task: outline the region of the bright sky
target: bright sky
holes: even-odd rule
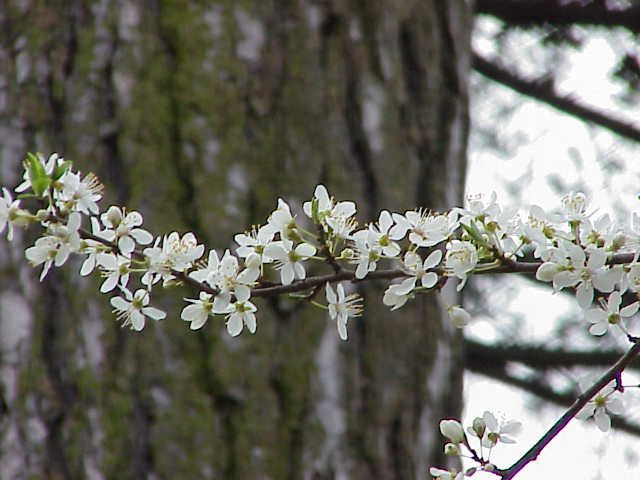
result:
[[[632,145],[603,129],[591,126],[533,100],[529,100],[502,87],[494,86],[489,95],[476,95],[472,109],[476,134],[472,131],[467,193],[489,193],[495,189],[502,204],[538,204],[544,208],[557,207],[560,195],[551,185],[559,185],[564,190],[583,190],[600,209],[597,215],[615,210],[640,211],[640,201],[636,198],[640,190],[640,145]],[[567,478],[586,479],[637,478],[640,438],[613,431],[603,434],[591,423],[574,420],[543,452],[537,461],[526,467],[516,478],[520,480]],[[468,424],[485,410],[500,413],[507,419],[523,421],[524,427],[516,445],[500,446],[491,459],[500,467],[507,467],[523,454],[562,414],[563,410],[554,406],[541,407],[532,396],[481,376],[468,374],[466,378],[464,423]],[[582,48],[563,60],[572,67],[560,71],[556,86],[560,91],[573,94],[584,102],[609,112],[623,112],[626,119],[640,118],[640,109],[621,108],[614,96],[618,89],[607,77],[620,53],[622,31],[616,39],[591,30]],[[581,314],[568,295],[553,295],[550,289],[533,287],[522,279],[515,298],[509,304],[510,312],[521,313],[526,322],[519,330],[524,337],[540,341],[549,336],[556,318],[562,315]],[[500,308],[504,303],[505,292],[496,291],[489,295],[489,304],[499,305],[489,318],[478,318],[465,334],[486,341],[493,341],[500,336],[498,329],[508,323],[507,316]],[[538,39],[524,32],[513,44],[507,44],[501,58],[525,58],[529,55],[538,62],[545,62]],[[495,125],[498,139],[518,139],[509,143],[510,153],[505,156],[482,146],[478,131],[486,125]],[[490,56],[497,53],[488,36],[497,29],[494,22],[484,20],[479,23],[474,40],[475,49]],[[629,419],[640,422],[640,394],[628,390],[624,397],[630,413]],[[519,61],[518,70],[529,75],[545,72],[532,62]],[[518,105],[508,117],[497,122],[496,106]],[[497,478],[487,474],[477,474],[473,479]],[[520,180],[519,188],[509,190],[509,185]]]

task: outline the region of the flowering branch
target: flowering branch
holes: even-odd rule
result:
[[[84,258],[79,274],[85,276],[98,269],[102,278],[101,293],[120,292],[109,300],[118,319],[135,330],[143,330],[147,319],[162,320],[168,314],[150,304],[156,285],[186,284],[198,292],[198,298],[188,298],[180,316],[194,330],[202,328],[211,317],[224,316],[228,333],[234,337],[244,330],[256,333],[258,308],[251,299],[286,294],[325,310],[336,325],[339,338],[347,340],[349,321],[362,313],[362,297],[346,290],[343,282],[355,283],[367,280],[389,280],[381,302],[396,311],[417,295],[440,291],[449,280],[457,278],[459,292],[473,274],[510,273],[534,274],[538,281],[551,283],[555,291],[573,290],[593,336],[602,336],[611,330],[625,335],[635,346],[603,377],[588,389],[540,441],[513,466],[501,471],[490,462],[491,451],[500,443],[511,443],[520,426],[518,422],[500,422],[490,411],[475,419],[468,432],[480,445],[474,449],[457,419],[441,422],[441,432],[452,441],[444,447],[447,455],[462,455],[463,449],[478,466],[463,472],[431,468],[432,475],[443,480],[460,480],[480,469],[511,479],[547,445],[572,417],[593,418],[601,431],[611,427],[608,413],[618,413],[622,370],[640,348],[628,325],[640,309],[640,301],[622,306],[624,292],[640,293],[640,217],[633,215],[630,227],[620,227],[605,216],[593,220],[584,193],[571,193],[562,198],[560,210],[548,213],[533,204],[524,217],[516,209],[500,207],[495,198],[469,197],[464,207],[456,207],[445,213],[411,209],[402,213],[380,212],[378,220],[358,229],[355,202],[334,200],[323,185],[317,185],[312,199],[303,204],[304,217],[298,218],[282,198],[264,224],[233,236],[238,247],[219,256],[212,248],[205,257],[205,249],[191,232],[181,235],[176,232],[156,237],[142,228],[142,214],[112,205],[102,214],[98,205],[104,188],[95,175],[74,172],[71,163],[54,153],[47,159],[30,153],[25,161],[24,180],[14,191],[21,196],[16,201],[5,187],[0,198],[0,229],[11,241],[14,228],[38,224],[44,232],[24,254],[33,266],[42,266],[41,280],[53,266],[61,267],[73,253]],[[446,306],[452,325],[461,328],[471,321],[471,314],[458,305]],[[331,273],[306,276],[310,261],[330,267]],[[39,209],[34,213],[22,207],[20,202],[35,199]],[[315,299],[324,287],[326,303]],[[90,230],[82,226],[83,221],[92,224]],[[130,289],[136,280],[140,288]]]

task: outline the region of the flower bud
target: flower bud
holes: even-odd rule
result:
[[[115,207],[116,206],[111,206],[107,211],[104,218],[106,218],[107,222],[114,228],[116,228],[122,222],[123,218],[122,213],[119,208]]]
[[[459,443],[463,442],[465,438],[464,431],[461,424],[455,420],[442,420],[440,423],[440,430],[443,435],[454,443]]]
[[[445,455],[450,456],[458,456],[460,455],[460,451],[459,447],[455,444],[451,443],[447,443],[444,448],[444,451]]]
[[[472,425],[472,429],[475,434],[481,439],[484,435],[486,429],[486,425],[484,420],[480,417],[476,417],[473,421]]]
[[[456,328],[461,328],[468,324],[471,320],[470,314],[460,306],[449,306],[447,310],[451,321]]]
[[[352,248],[346,248],[342,250],[339,258],[344,259],[350,259],[354,258],[355,254]]]

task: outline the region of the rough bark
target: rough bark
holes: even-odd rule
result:
[[[416,206],[439,209],[461,202],[468,123],[467,79],[469,67],[470,8],[464,0],[347,1],[275,0],[197,2],[130,0],[31,2],[9,0],[0,4],[0,130],[2,161],[0,184],[16,184],[20,161],[27,150],[59,151],[86,171],[94,171],[106,182],[110,199],[144,213],[146,226],[155,233],[192,230],[211,247],[229,247],[233,234],[265,218],[281,195],[298,208],[321,181],[337,196],[358,201],[361,221],[375,219],[381,207],[399,210]],[[179,320],[180,298],[195,295],[185,289],[169,291],[160,299],[170,318],[137,334],[122,330],[110,313],[107,299],[94,294],[97,279],[79,280],[76,263],[50,273],[42,285],[23,259],[20,248],[34,240],[28,232],[12,244],[0,243],[1,420],[0,469],[7,478],[166,478],[389,479],[426,478],[429,463],[443,464],[437,420],[460,412],[462,366],[459,337],[443,318],[444,304],[431,296],[399,312],[390,314],[380,303],[383,284],[363,287],[368,311],[349,325],[350,340],[342,343],[322,313],[281,298],[261,301],[258,333],[230,339],[221,321],[212,321],[194,334]]]

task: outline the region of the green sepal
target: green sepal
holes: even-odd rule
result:
[[[318,208],[319,206],[319,201],[317,198],[313,198],[311,203],[311,207],[312,219],[315,223],[320,223]]]
[[[56,181],[60,179],[72,166],[72,162],[70,161],[63,161],[61,164],[56,166],[53,171],[51,177],[53,181]]]
[[[49,187],[52,180],[47,174],[42,163],[38,157],[38,156],[32,153],[28,153],[24,164],[35,196],[42,197]]]
[[[477,245],[482,246],[487,246],[487,243],[478,230],[473,224],[469,225],[463,224],[465,223],[460,223],[460,225],[467,233],[476,243]]]

